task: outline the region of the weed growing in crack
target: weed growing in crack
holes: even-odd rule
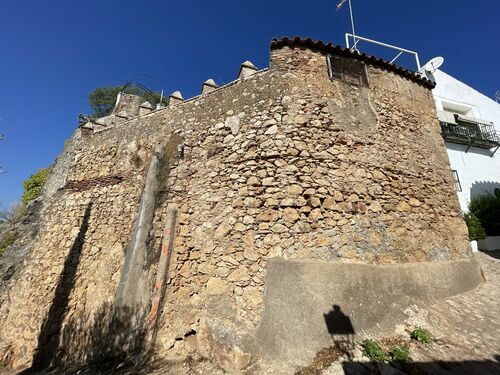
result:
[[[433,340],[429,331],[421,327],[417,327],[411,332],[410,337],[413,339],[419,342],[426,344],[430,343]]]
[[[368,358],[373,361],[388,361],[389,359],[380,346],[376,341],[370,339],[366,339],[362,342],[363,354]]]
[[[393,361],[401,363],[407,363],[411,362],[411,358],[410,353],[408,348],[401,346],[393,346],[390,353],[391,356]]]

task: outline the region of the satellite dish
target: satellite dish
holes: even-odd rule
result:
[[[424,71],[431,73],[431,74],[435,72],[444,62],[444,58],[440,56],[436,57],[435,57],[426,63],[421,69],[422,73]]]

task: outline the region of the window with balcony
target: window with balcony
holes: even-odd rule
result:
[[[500,135],[496,130],[493,123],[472,117],[473,113],[471,109],[461,108],[448,108],[443,104],[443,111],[438,111],[438,116],[440,121],[443,139],[447,142],[466,145],[467,147],[465,152],[468,152],[471,147],[476,147],[486,149],[494,149],[492,156],[497,151],[500,146]]]

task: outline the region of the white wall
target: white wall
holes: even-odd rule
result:
[[[493,99],[477,91],[464,83],[442,71],[438,70],[433,74],[436,81],[436,86],[433,90],[433,95],[436,102],[437,109],[442,109],[441,100],[450,101],[458,104],[462,104],[468,106],[472,106],[475,117],[493,122],[497,130],[500,131],[500,104],[496,103]]]
[[[500,188],[500,160],[496,153],[492,159],[489,155],[492,151],[481,149],[472,149],[465,153],[466,146],[449,143],[446,144],[449,159],[452,169],[457,170],[462,190],[458,195],[461,207],[463,211],[467,211],[467,207],[472,197],[489,192],[493,192],[495,188]],[[500,149],[497,153],[500,154]]]
[[[473,147],[465,154],[467,146],[450,143],[446,143],[447,151],[452,169],[457,170],[462,189],[458,194],[462,210],[466,211],[468,203],[473,196],[487,192],[492,192],[496,188],[500,188],[500,148],[493,157],[489,157],[494,149],[490,150]],[[492,122],[496,130],[500,133],[500,104],[438,69],[434,74],[436,86],[433,92],[437,110],[443,110],[443,104],[459,109],[470,108],[468,116]]]

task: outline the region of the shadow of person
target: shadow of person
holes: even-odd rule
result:
[[[325,321],[328,331],[332,336],[341,335],[347,336],[355,334],[354,328],[349,317],[343,313],[339,305],[333,305],[333,310],[329,311],[328,314],[324,314]]]
[[[333,309],[326,314],[323,314],[328,331],[335,342],[335,346],[342,351],[347,354],[350,359],[352,359],[352,354],[355,346],[354,341],[354,336],[355,332],[350,317],[343,313],[339,305],[334,304]]]

